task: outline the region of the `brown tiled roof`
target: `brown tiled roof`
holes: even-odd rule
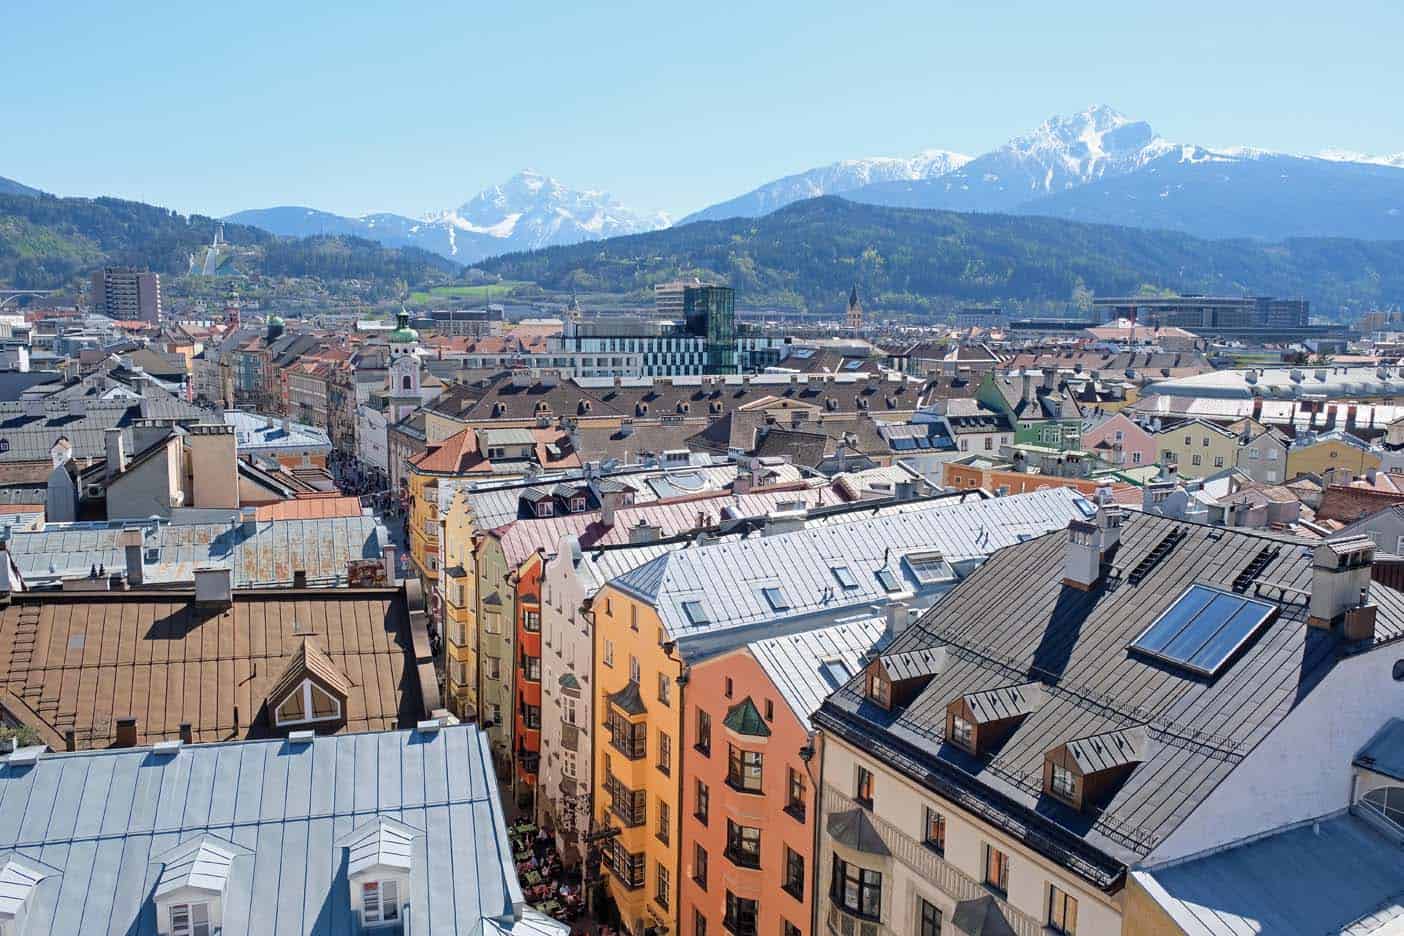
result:
[[[1390,506],[1404,502],[1404,494],[1350,485],[1333,484],[1326,487],[1316,513],[1318,519],[1324,521],[1331,520],[1349,523]]]
[[[309,519],[326,519],[344,517],[358,517],[362,515],[362,507],[358,497],[350,496],[330,496],[314,494],[257,507],[257,520]]]
[[[117,718],[135,717],[139,745],[178,737],[181,723],[190,723],[197,743],[272,734],[263,701],[307,636],[326,648],[325,657],[350,680],[343,732],[403,729],[425,715],[403,589],[329,589],[236,592],[231,607],[221,610],[195,606],[192,592],[31,593],[19,596],[0,613],[0,704],[39,732],[50,746],[62,747],[66,730],[72,730],[79,749],[107,747],[114,742]]]
[[[349,695],[354,688],[352,683],[312,638],[303,637],[300,644],[289,661],[281,676],[268,691],[267,698],[270,702],[284,698],[305,679],[311,677],[344,697]]]

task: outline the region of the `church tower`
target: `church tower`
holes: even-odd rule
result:
[[[855,284],[851,289],[846,315],[846,328],[851,331],[860,331],[863,326],[863,310],[859,300]]]

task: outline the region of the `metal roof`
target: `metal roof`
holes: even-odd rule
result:
[[[670,637],[678,642],[680,652],[727,650],[737,642],[721,634],[760,624],[775,626],[779,619],[761,591],[778,581],[787,584],[791,607],[782,617],[788,622],[817,615],[831,618],[862,606],[883,606],[900,595],[932,597],[945,586],[924,586],[914,579],[902,557],[909,553],[939,550],[950,564],[969,566],[1004,546],[1066,526],[1069,521],[1083,516],[1089,502],[1071,488],[1055,488],[1021,495],[974,502],[932,501],[931,509],[875,516],[769,536],[753,536],[719,542],[700,549],[669,552],[613,580],[613,585],[654,607]],[[886,567],[904,584],[904,592],[894,597],[873,574]],[[841,588],[830,570],[836,564],[849,566],[858,582],[855,588]],[[699,601],[707,612],[707,623],[693,623],[682,606]],[[804,630],[819,625],[812,619]]]
[[[224,412],[224,421],[235,429],[238,448],[245,451],[295,449],[330,449],[331,443],[326,431],[317,427],[284,419],[243,411],[232,410]]]
[[[1355,765],[1376,773],[1404,781],[1404,719],[1394,718],[1386,723],[1360,752],[1354,761]]]
[[[172,849],[207,836],[234,845],[223,894],[222,933],[350,934],[360,930],[350,908],[347,835],[381,817],[410,832],[409,919],[416,935],[475,936],[485,930],[539,936],[565,936],[569,928],[523,907],[487,739],[474,726],[449,726],[430,732],[407,731],[320,737],[299,744],[283,740],[188,745],[169,753],[142,748],[40,756],[35,765],[0,767],[0,848],[53,868],[28,894],[26,932],[68,936],[100,932],[157,936],[157,915],[152,896]]]
[[[1398,845],[1358,817],[1345,813],[1318,823],[1299,826],[1171,866],[1133,872],[1137,880],[1187,936],[1235,936],[1252,933],[1348,934],[1352,936],[1396,934],[1404,924],[1404,866]]]
[[[885,713],[863,704],[862,687],[856,680],[828,698],[815,721],[856,744],[888,746],[893,767],[998,821],[1037,832],[1037,848],[1101,886],[1112,886],[1127,867],[1151,854],[1324,678],[1341,655],[1337,640],[1308,626],[1304,596],[1312,586],[1311,550],[1286,538],[1187,523],[1132,511],[1124,518],[1108,586],[1084,592],[1064,586],[1066,536],[1046,536],[998,552],[883,650],[883,656],[927,648],[945,648],[947,660],[916,697],[900,712]],[[1214,680],[1201,678],[1127,654],[1126,647],[1193,582],[1226,589],[1250,566],[1265,598],[1278,599],[1279,613]],[[1057,745],[1146,725],[1144,758],[1093,816],[1076,813],[1043,796],[1042,773],[1045,755]],[[1032,679],[1047,686],[1048,699],[1023,718],[990,757],[974,758],[944,741],[946,706],[960,697]],[[1377,608],[1375,646],[1404,637],[1404,594],[1376,582],[1369,593]],[[1178,530],[1185,534],[1169,552],[1157,551]],[[1265,566],[1258,563],[1266,547],[1277,547]]]
[[[819,707],[825,697],[838,688],[825,674],[826,668],[838,661],[851,677],[863,668],[862,656],[884,636],[886,617],[865,617],[860,619],[810,631],[756,641],[748,645],[748,650],[765,672],[772,684],[803,725],[810,727],[810,717]]]
[[[196,568],[224,567],[233,570],[233,587],[292,585],[295,571],[305,571],[308,585],[335,585],[347,582],[347,560],[382,559],[382,549],[391,541],[374,516],[315,519],[242,521],[233,514],[230,522],[179,524],[158,520],[46,524],[41,531],[11,531],[5,545],[12,559],[31,587],[39,581],[86,577],[95,566],[114,574],[125,569],[124,533],[135,530],[142,534],[144,582],[150,584],[192,583]]]

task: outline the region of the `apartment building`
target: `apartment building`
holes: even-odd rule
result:
[[[107,267],[91,274],[91,307],[93,311],[113,319],[125,321],[140,321],[156,324],[160,322],[162,309],[159,274],[127,267]]]
[[[1302,474],[1313,474],[1323,478],[1327,472],[1338,469],[1348,472],[1353,478],[1381,468],[1382,454],[1349,432],[1340,429],[1327,432],[1303,434],[1294,440],[1287,452],[1286,462],[1287,480]]]
[[[930,603],[999,546],[1058,528],[1092,510],[1074,491],[1046,491],[1027,496],[958,504],[669,552],[608,582],[593,599],[594,823],[616,829],[604,855],[607,885],[624,927],[638,936],[649,926],[693,926],[697,913],[719,926],[745,915],[738,899],[758,899],[766,878],[788,860],[782,846],[802,855],[802,837],[781,835],[774,816],[766,826],[745,824],[757,814],[752,792],[722,785],[706,792],[707,805],[701,807],[686,762],[701,737],[698,726],[715,718],[717,745],[732,737],[723,723],[731,711],[708,712],[704,723],[688,700],[715,706],[717,696],[691,690],[691,680],[713,665],[724,681],[726,666],[711,662],[756,640],[806,633],[852,618],[881,616],[896,600],[918,609]],[[731,816],[743,842],[731,850],[737,861],[717,855],[716,886],[705,893],[692,889],[693,920],[680,917],[678,887],[706,845],[686,838],[683,815]],[[785,790],[790,757],[778,748],[767,769],[758,751],[755,732],[769,730],[779,689],[752,699],[765,729],[746,710],[735,713],[732,721],[744,727],[729,742],[763,789]],[[764,718],[764,699],[771,699],[771,721]],[[706,756],[722,757],[720,746]],[[732,913],[727,915],[729,881]]]
[[[1120,510],[1102,497],[1093,516],[997,553],[880,653],[816,713],[822,774],[818,891],[821,924],[838,934],[981,932],[1083,934],[1229,932],[1210,913],[1202,926],[1170,927],[1127,887],[1133,868],[1163,869],[1172,882],[1176,863],[1251,841],[1264,833],[1321,820],[1362,803],[1364,785],[1352,785],[1353,761],[1404,702],[1399,648],[1404,637],[1404,594],[1370,582],[1374,545],[1361,536],[1304,549],[1295,541]],[[1379,868],[1367,865],[1334,874],[1378,877]],[[1373,906],[1359,904],[1341,911],[1347,919],[1368,914]],[[1233,905],[1262,904],[1261,891]]]
[[[1228,427],[1239,434],[1239,442],[1235,467],[1254,481],[1269,485],[1280,484],[1296,475],[1288,473],[1288,452],[1292,441],[1278,429],[1264,426],[1248,418],[1232,424]]]
[[[1239,435],[1230,429],[1204,419],[1193,419],[1154,433],[1161,465],[1177,465],[1180,476],[1187,478],[1202,478],[1235,466],[1238,458]]]
[[[1105,418],[1093,420],[1082,431],[1081,448],[1095,454],[1107,464],[1122,468],[1129,468],[1155,464],[1159,455],[1153,434],[1140,424],[1125,414],[1119,412]]]

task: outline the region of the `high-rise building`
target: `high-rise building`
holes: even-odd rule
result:
[[[685,331],[687,335],[704,339],[704,374],[732,374],[737,372],[736,339],[737,335],[733,288],[722,286],[688,286],[683,293]]]
[[[660,318],[680,321],[684,314],[684,294],[687,289],[701,285],[701,281],[693,277],[692,281],[680,280],[655,285],[655,311]]]
[[[155,323],[161,320],[161,300],[159,274],[126,267],[108,267],[92,274],[92,310],[118,320],[137,320]]]

